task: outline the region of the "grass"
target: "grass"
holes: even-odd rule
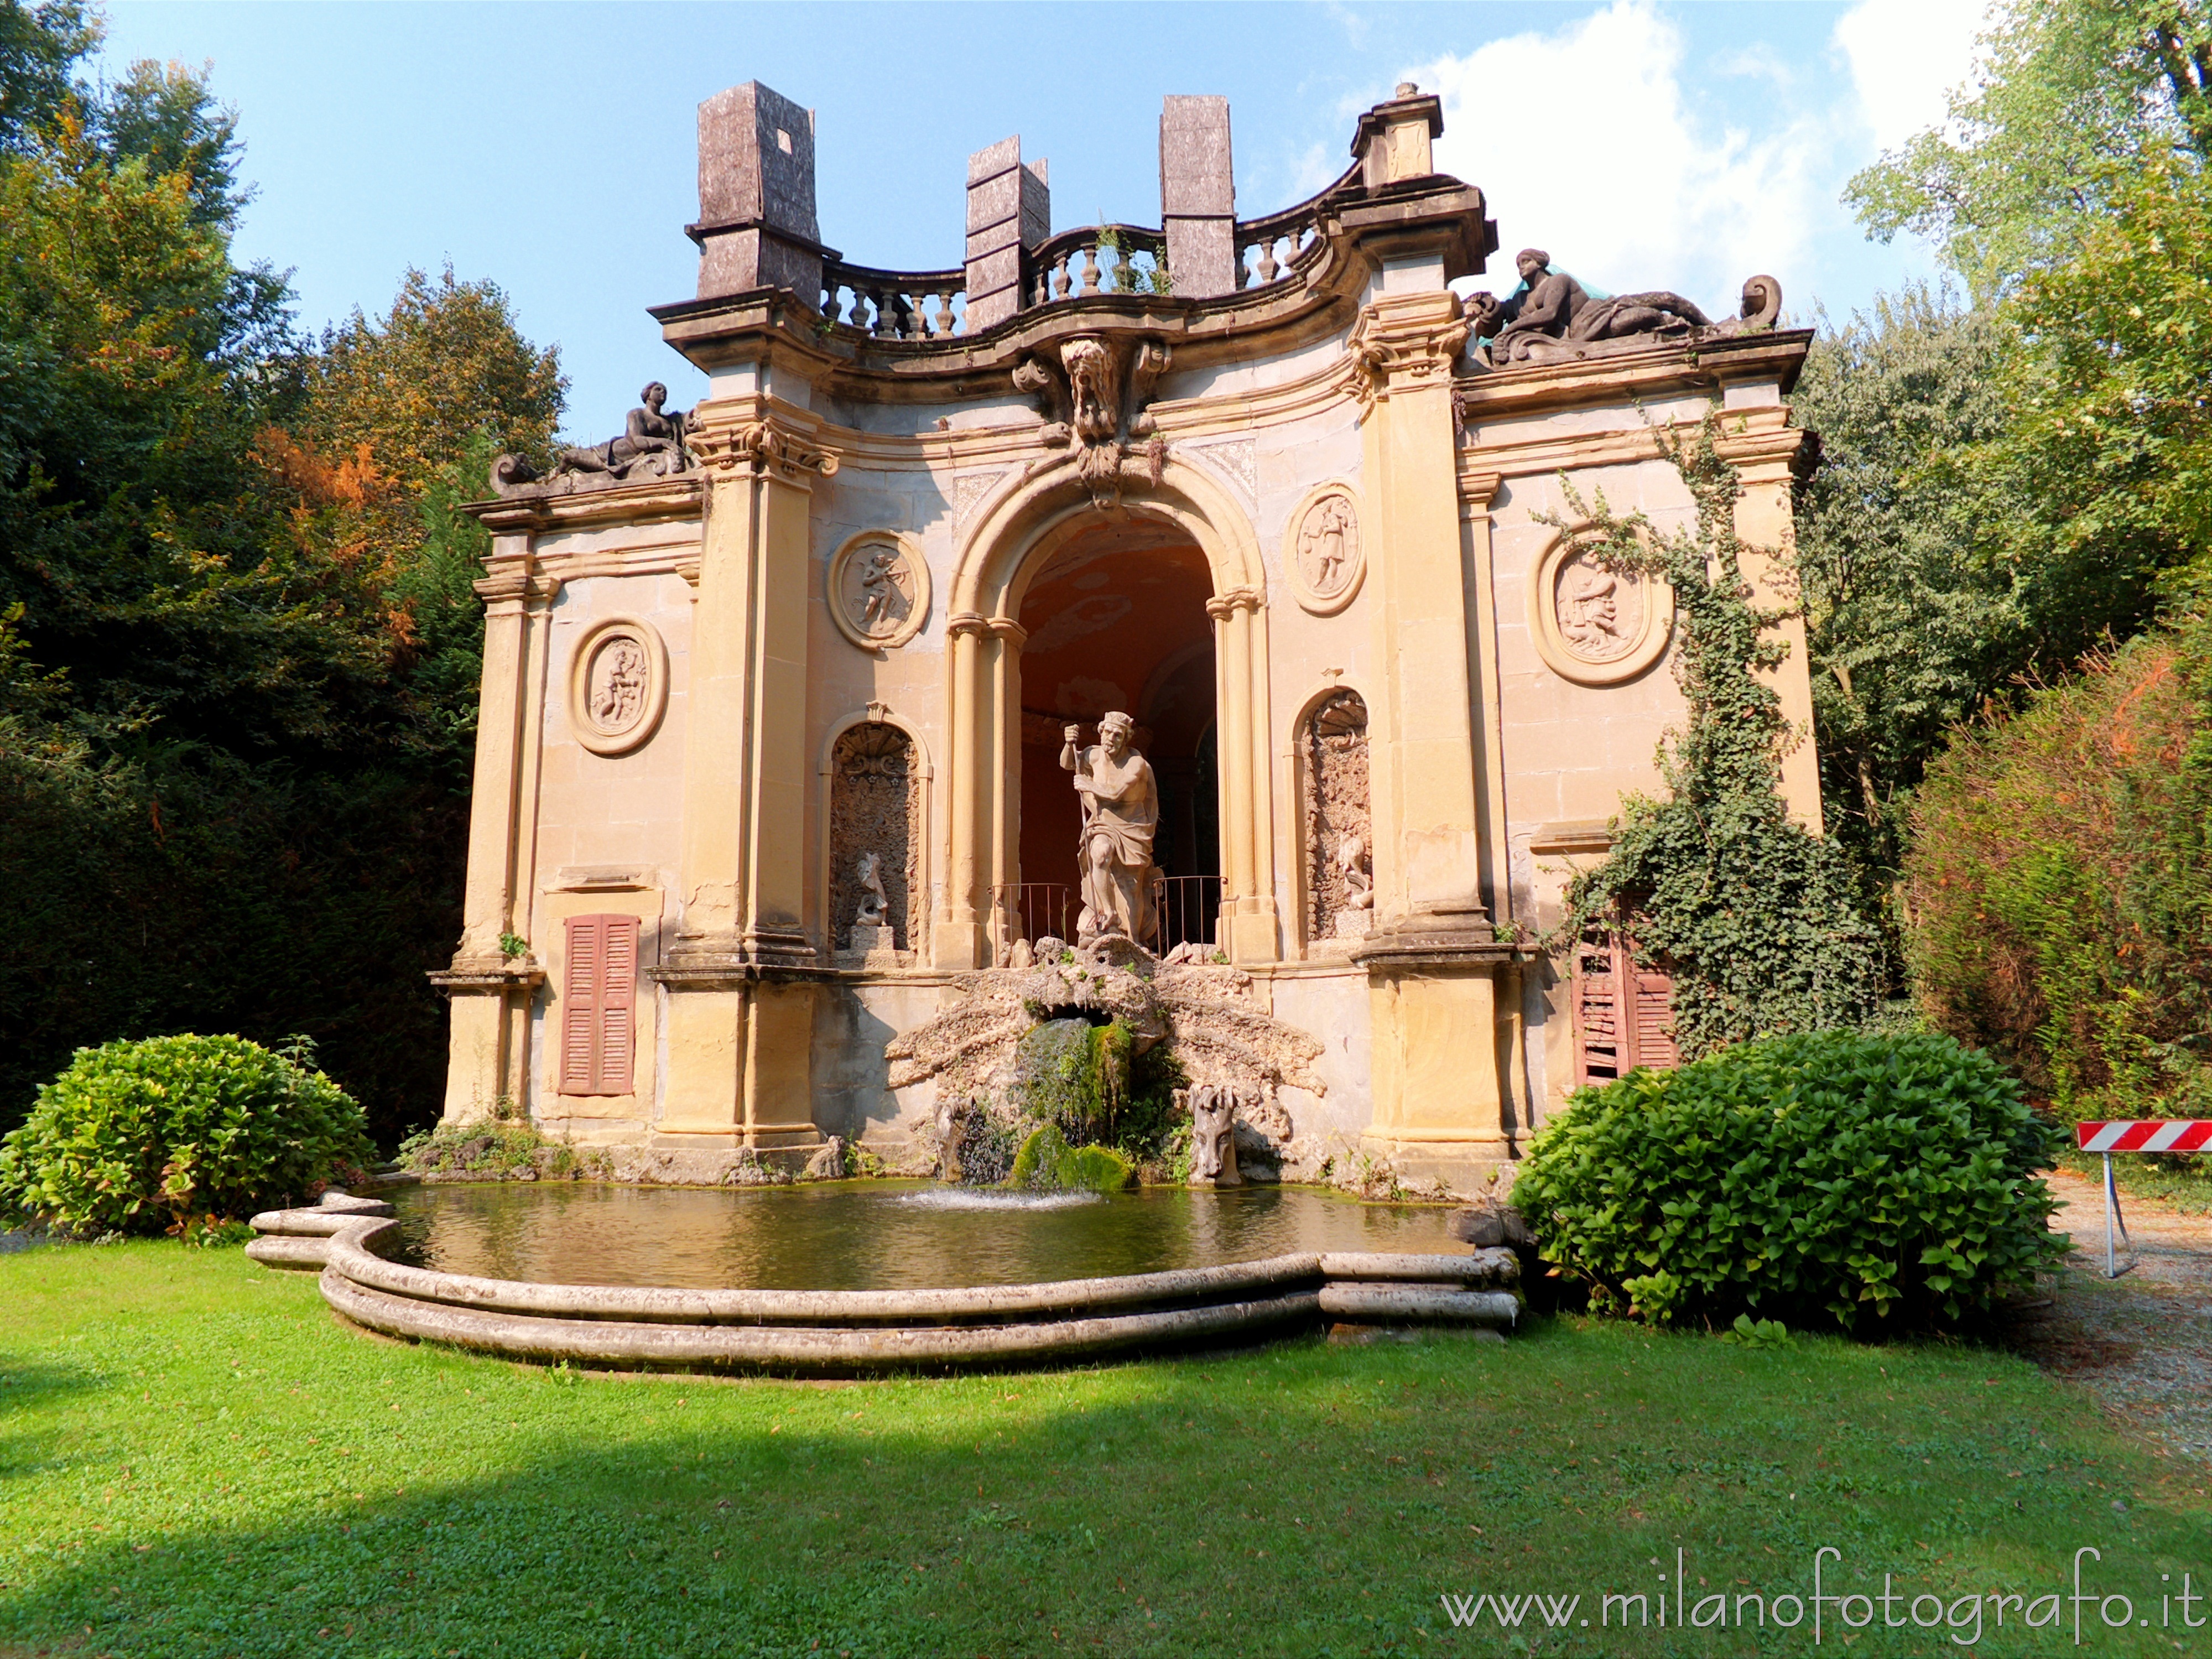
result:
[[[311,1277],[270,1273],[236,1254],[155,1243],[31,1250],[0,1265],[0,1652],[192,1656],[1029,1655],[1792,1653],[1811,1647],[1810,1623],[1793,1632],[1560,1627],[1454,1629],[1440,1594],[1579,1594],[1587,1617],[1605,1591],[1658,1590],[1681,1553],[1689,1591],[1806,1595],[1814,1550],[1834,1546],[1826,1584],[1872,1595],[1889,1572],[1900,1595],[2063,1591],[2076,1547],[2100,1547],[2090,1583],[2134,1597],[2153,1626],[2084,1630],[2087,1651],[2170,1654],[2189,1634],[2158,1627],[2160,1591],[2212,1577],[2212,1508],[2203,1469],[2164,1464],[2106,1428],[2085,1395],[2011,1357],[1958,1345],[1885,1349],[1809,1337],[1767,1349],[1578,1320],[1535,1321],[1509,1346],[1449,1335],[1349,1347],[1319,1341],[1085,1370],[832,1385],[555,1372],[368,1339],[324,1310]],[[1958,1652],[1943,1630],[1839,1631],[1829,1607],[1823,1646],[1888,1654]],[[2019,1609],[1980,1651],[2070,1652],[2070,1629],[2018,1632]]]

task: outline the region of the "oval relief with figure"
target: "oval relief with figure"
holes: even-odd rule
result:
[[[1364,563],[1358,501],[1348,486],[1332,483],[1314,489],[1291,518],[1284,550],[1284,565],[1300,606],[1316,615],[1332,615],[1346,607],[1357,594],[1364,574]]]
[[[1644,672],[1663,655],[1671,637],[1674,613],[1672,589],[1659,577],[1610,568],[1564,536],[1553,542],[1538,562],[1530,591],[1531,626],[1540,655],[1553,672],[1573,682],[1593,686],[1621,684]]]
[[[580,744],[595,754],[622,755],[643,745],[653,735],[665,710],[667,695],[667,656],[664,641],[651,623],[633,617],[611,617],[591,624],[580,640],[571,664],[569,690],[571,724]]]
[[[904,645],[919,632],[926,619],[930,600],[930,576],[926,561],[910,538],[892,532],[872,531],[849,539],[830,560],[826,594],[833,621],[849,641],[865,649],[881,650]]]

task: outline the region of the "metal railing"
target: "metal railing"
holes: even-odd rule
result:
[[[993,933],[994,946],[1003,948],[1019,939],[1031,943],[1049,936],[1073,944],[1082,905],[1077,889],[1068,884],[1022,883],[997,885],[993,892]],[[1148,941],[1161,955],[1185,943],[1207,950],[1215,945],[1224,879],[1217,875],[1159,878],[1156,894],[1158,929],[1156,941]]]
[[[1045,883],[1005,884],[994,888],[994,944],[1002,947],[1019,939],[1033,944],[1041,938],[1053,937],[1073,943],[1079,908],[1075,888],[1069,884]]]
[[[1218,918],[1224,892],[1224,878],[1218,875],[1166,877],[1159,900],[1159,934],[1157,950],[1163,955],[1182,944],[1209,949],[1216,943]]]

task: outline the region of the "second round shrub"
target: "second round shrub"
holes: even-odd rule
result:
[[[1578,1094],[1534,1141],[1513,1190],[1547,1260],[1591,1286],[1595,1298],[1660,1322],[1729,1319],[1743,1311],[1857,1327],[1864,1321],[1950,1323],[1986,1308],[2056,1264],[2066,1247],[2046,1225],[2055,1202],[2039,1174],[2054,1156],[2056,1131],[2027,1108],[2014,1079],[1991,1058],[1940,1035],[1874,1036],[1829,1031],[1747,1042],[1672,1072],[1644,1071]]]

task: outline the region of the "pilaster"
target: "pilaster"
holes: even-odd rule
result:
[[[530,876],[535,854],[537,750],[549,629],[545,614],[561,583],[535,571],[532,538],[522,533],[498,536],[476,590],[487,606],[461,940],[449,969],[430,976],[451,1002],[448,1071],[443,1118],[465,1122],[489,1115],[502,1099],[526,1106],[528,1012],[543,972],[530,956],[511,963],[501,947],[502,936],[527,932]]]
[[[708,473],[708,492],[690,654],[678,933],[663,964],[649,975],[668,991],[669,1085],[658,1133],[776,1146],[813,1137],[808,1071],[815,985],[800,974],[817,959],[805,927],[807,594],[811,482],[836,473],[837,459],[813,445],[811,417],[762,397],[701,405],[690,445]]]

